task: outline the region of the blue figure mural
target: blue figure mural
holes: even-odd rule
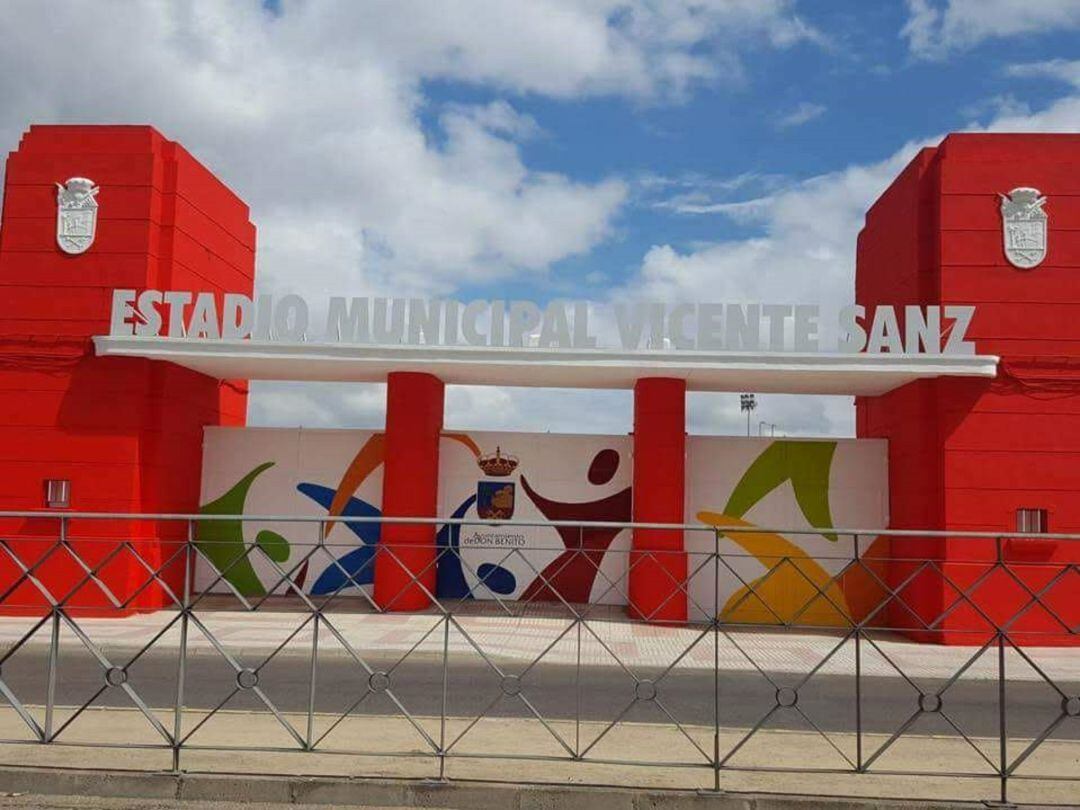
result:
[[[380,522],[345,521],[344,525],[360,540],[361,546],[351,550],[325,568],[312,585],[310,593],[316,596],[329,595],[349,587],[357,587],[374,582],[374,556],[380,537]],[[460,524],[446,524],[439,529],[435,540],[438,556],[436,575],[436,594],[437,598],[466,599],[475,598],[466,581],[460,555],[460,540],[461,528]],[[507,595],[516,589],[516,580],[512,572],[498,565],[483,563],[476,569],[481,584],[497,594]],[[328,510],[335,494],[334,489],[311,483],[300,483],[297,490]],[[362,499],[350,497],[342,513],[346,517],[381,518],[381,510]],[[461,519],[477,500],[475,495],[465,500],[452,514],[453,519]]]

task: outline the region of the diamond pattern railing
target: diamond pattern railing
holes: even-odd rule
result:
[[[1021,536],[844,532],[827,558],[749,555],[732,539],[739,529],[681,528],[696,538],[683,578],[672,574],[663,551],[571,548],[560,569],[549,570],[536,561],[568,551],[509,548],[492,555],[487,572],[454,548],[442,547],[409,584],[431,599],[427,611],[395,614],[395,598],[377,605],[367,584],[379,558],[406,565],[399,549],[383,545],[357,569],[341,563],[347,548],[326,541],[325,519],[315,521],[318,541],[297,549],[286,564],[249,543],[218,569],[194,530],[199,517],[4,515],[21,519],[34,530],[0,536],[0,705],[0,744],[137,746],[165,751],[178,771],[185,751],[265,751],[432,759],[442,779],[455,759],[479,758],[698,770],[719,791],[725,770],[968,776],[995,780],[998,800],[1049,746],[1064,738],[1080,749],[1080,537],[1056,536],[1053,553],[1026,554]],[[967,771],[886,765],[906,743],[925,744],[930,723],[975,764]],[[638,620],[616,612],[632,601],[629,579],[638,566],[648,566],[671,592]],[[1018,666],[1028,670],[1025,693],[1040,689],[1043,720],[1012,709],[1007,690]],[[424,583],[451,556],[473,589],[444,598]],[[109,621],[149,611],[162,618],[156,629],[121,644]],[[590,604],[576,603],[559,591],[560,574],[578,564],[593,580]],[[491,578],[495,569],[511,569],[540,585],[529,599],[510,600]],[[301,573],[320,565],[337,570],[341,584],[317,595],[305,591]],[[101,711],[141,719],[148,737],[140,743],[119,738]],[[96,518],[127,522],[129,533],[116,537],[71,534]],[[800,729],[795,762],[781,756],[773,729]],[[269,575],[257,593],[231,572],[256,563]],[[691,619],[684,623],[654,621],[672,600],[686,601]],[[948,559],[904,553],[925,547],[926,537],[949,539]],[[521,732],[494,747],[487,729],[505,722]],[[900,646],[898,631],[917,641],[968,645],[957,655],[951,646]],[[256,745],[245,732],[257,718],[261,730]],[[866,541],[889,536],[885,552]],[[873,695],[884,683],[893,690],[887,699]],[[1048,778],[1080,780],[1080,774],[1061,772]],[[1040,656],[1045,649],[1056,650],[1050,667]],[[147,544],[147,530],[168,538]]]

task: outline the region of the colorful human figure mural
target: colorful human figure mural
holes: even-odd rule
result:
[[[695,517],[757,560],[764,572],[726,597],[720,614],[725,620],[758,623],[792,622],[845,627],[881,601],[881,572],[877,572],[875,557],[885,557],[867,537],[860,564],[833,576],[796,541],[761,528],[746,518],[759,502],[786,485],[809,525],[828,541],[837,542],[830,503],[830,478],[837,442],[780,440],[769,443],[754,459],[727,496],[722,510],[700,510]],[[382,433],[368,436],[334,488],[313,482],[298,482],[296,490],[342,521],[327,521],[323,527],[324,542],[334,531],[351,533],[350,542],[328,542],[306,562],[294,561],[295,572],[286,565],[298,548],[308,553],[310,541],[294,544],[269,529],[256,532],[253,543],[244,538],[244,521],[230,516],[244,514],[249,491],[275,463],[270,461],[254,466],[223,494],[200,507],[205,518],[197,521],[195,546],[232,590],[245,597],[260,597],[277,588],[331,598],[338,593],[372,585],[380,538],[380,509],[357,494],[360,487],[383,462],[386,449]],[[589,602],[605,555],[621,528],[567,526],[556,527],[564,549],[521,589],[519,600]],[[462,526],[449,522],[437,528],[436,596],[441,599],[469,599],[517,593],[518,578],[504,566],[481,560],[472,570],[461,557]],[[520,476],[521,489],[542,516],[551,521],[627,523],[631,520],[632,489],[628,486],[604,497],[581,502],[560,501],[537,491],[525,474]],[[484,480],[449,515],[457,521],[474,511],[481,520],[513,513],[513,484],[503,471],[499,480]],[[594,455],[584,474],[590,486],[609,485],[620,468],[620,452],[607,447]],[[263,555],[292,578],[273,573],[273,581],[261,579],[255,562]],[[479,462],[484,458],[475,443],[462,433],[445,436],[469,449]]]
[[[566,549],[548,565],[520,596],[521,600],[554,601],[563,600],[573,603],[588,603],[603,556],[621,529],[617,527],[585,527],[559,526],[557,531]],[[523,474],[521,481],[524,491],[546,519],[556,521],[569,521],[625,523],[631,520],[632,488],[628,487],[610,496],[589,502],[562,502],[549,499],[536,492]],[[620,460],[618,452],[609,448],[596,453],[590,464],[587,475],[589,482],[597,486],[608,484],[617,472]]]

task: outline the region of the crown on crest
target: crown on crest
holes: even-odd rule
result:
[[[487,475],[498,477],[508,476],[517,468],[519,461],[517,457],[510,455],[505,455],[501,453],[501,448],[497,446],[495,453],[490,453],[482,455],[477,458],[477,463],[481,470]]]

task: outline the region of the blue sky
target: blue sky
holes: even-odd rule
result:
[[[94,3],[9,0],[0,4],[0,146],[11,150],[29,123],[149,123],[187,147],[249,203],[258,232],[258,284],[261,292],[351,295],[629,299],[847,303],[853,296],[854,243],[866,209],[919,148],[955,130],[1080,131],[1080,2],[1073,0],[326,0],[127,2],[122,18],[97,13]],[[631,420],[627,393],[459,388],[448,393],[446,423],[458,428],[624,432]],[[321,426],[382,424],[384,393],[379,386],[264,384],[254,386],[249,419],[256,424]],[[797,436],[852,433],[853,407],[847,398],[762,397],[758,415]],[[694,432],[737,432],[745,428],[734,394],[691,397],[689,425]]]

